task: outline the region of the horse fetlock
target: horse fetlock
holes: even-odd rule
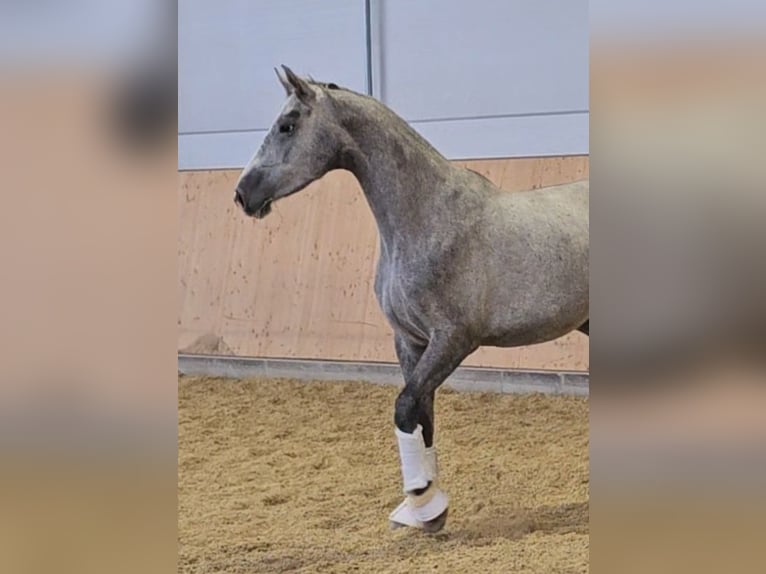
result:
[[[418,420],[419,412],[418,403],[415,397],[404,391],[401,392],[397,398],[395,405],[395,412],[394,421],[397,428],[405,433],[413,433],[419,425]]]

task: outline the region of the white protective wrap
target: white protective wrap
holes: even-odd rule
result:
[[[399,447],[402,473],[406,498],[389,516],[393,527],[406,526],[418,528],[423,528],[423,523],[432,520],[442,514],[448,505],[448,497],[438,486],[436,482],[438,475],[438,461],[436,448],[433,446],[426,448],[422,435],[422,428],[420,424],[412,434],[401,432],[397,427],[396,434],[399,441]],[[419,496],[407,494],[413,490],[426,487],[432,481],[431,487],[424,493]]]
[[[407,433],[395,428],[399,449],[404,491],[406,493],[413,490],[425,488],[430,480],[432,472],[431,464],[427,459],[425,443],[422,434],[422,426],[418,425],[413,433]]]
[[[448,505],[448,496],[437,486],[433,484],[430,490],[434,492],[428,501],[418,506],[414,500],[410,501],[410,505],[413,513],[417,520],[421,522],[426,522],[435,519],[444,512]]]
[[[434,482],[427,492],[419,496],[408,495],[403,502],[389,515],[389,519],[393,528],[404,526],[419,528],[424,528],[423,523],[435,519],[447,509],[448,503],[448,498],[445,492],[440,489]]]
[[[438,476],[438,461],[436,447],[432,446],[430,447],[426,447],[425,452],[427,471],[428,469],[428,480],[435,480]]]
[[[390,512],[389,519],[391,527],[395,529],[404,526],[419,528],[423,528],[423,524],[415,515],[411,507],[407,498],[405,498],[394,511]]]

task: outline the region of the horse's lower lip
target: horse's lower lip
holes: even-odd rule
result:
[[[258,219],[262,219],[270,213],[271,209],[272,199],[267,199],[262,205],[255,210],[254,217]]]

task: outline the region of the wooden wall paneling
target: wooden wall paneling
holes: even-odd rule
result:
[[[240,172],[233,170],[179,173],[179,236],[179,350],[243,356],[318,358],[395,361],[391,332],[373,294],[373,276],[378,247],[377,231],[372,216],[356,180],[347,172],[333,172],[300,193],[278,203],[269,217],[259,222],[245,218],[232,201],[234,184]],[[483,174],[510,192],[588,178],[588,157],[567,157],[459,162]],[[588,341],[582,334],[572,334],[554,342],[518,349],[482,349],[467,359],[466,364],[512,368],[559,369],[584,370],[588,368]]]

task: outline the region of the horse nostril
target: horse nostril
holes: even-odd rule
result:
[[[245,195],[241,188],[237,187],[235,192],[234,201],[237,204],[244,208],[245,204]]]

